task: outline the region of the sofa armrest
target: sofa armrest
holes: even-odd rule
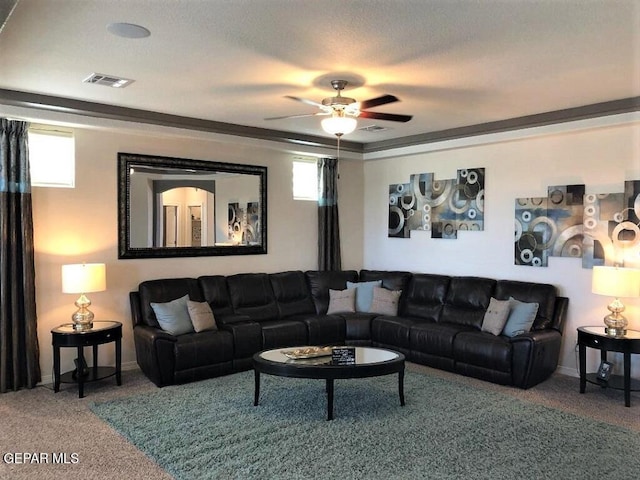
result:
[[[569,299],[566,297],[562,297],[558,296],[560,297],[556,297],[553,320],[551,327],[557,331],[562,334],[563,332],[565,322],[569,303]]]
[[[562,337],[559,331],[552,329],[533,331],[511,338],[512,348],[512,379],[515,386],[525,389],[529,388],[548,378],[557,368],[560,353]]]
[[[132,321],[133,327],[145,324],[142,320],[141,305],[140,295],[138,291],[133,291],[129,293],[130,306],[131,308]]]
[[[176,337],[160,329],[144,325],[137,325],[133,329],[137,363],[145,374],[159,387],[174,383],[175,361],[175,356],[174,345],[177,341]]]
[[[224,328],[225,326],[235,324],[242,323],[246,323],[252,321],[251,316],[244,314],[238,314],[216,315],[214,313],[216,322],[220,328]]]
[[[228,331],[233,335],[234,351],[234,359],[242,359],[251,357],[263,348],[263,338],[261,325],[257,322],[250,321],[242,323],[233,323],[225,324],[221,329]]]

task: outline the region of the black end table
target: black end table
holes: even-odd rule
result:
[[[71,322],[52,329],[52,338],[54,361],[54,392],[59,392],[60,383],[78,383],[79,398],[84,398],[84,383],[96,381],[115,376],[118,387],[122,384],[121,377],[121,351],[122,323],[114,321],[93,321],[93,328],[83,331],[75,331]],[[93,366],[87,370],[86,375],[76,371],[60,374],[60,347],[77,347],[78,363],[78,369],[86,364],[83,349],[87,346],[93,346]],[[98,367],[98,345],[115,341],[115,367]]]
[[[584,393],[587,382],[601,386],[624,391],[625,406],[630,408],[630,391],[640,391],[640,381],[631,378],[631,354],[640,354],[640,331],[627,330],[625,336],[611,336],[606,333],[604,325],[601,327],[578,327],[578,334],[580,385],[580,393]],[[607,361],[607,352],[610,351],[623,353],[623,375],[611,375],[607,381],[598,378],[596,373],[586,373],[586,347],[594,348],[601,350],[601,361]]]

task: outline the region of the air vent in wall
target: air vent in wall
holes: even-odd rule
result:
[[[359,129],[360,131],[373,132],[377,132],[387,130],[387,128],[376,125],[369,125],[371,126],[366,126]]]
[[[92,73],[90,76],[83,80],[84,83],[88,83],[112,87],[117,88],[121,88],[125,87],[134,82],[134,80],[122,78],[115,77],[115,76],[96,73]]]

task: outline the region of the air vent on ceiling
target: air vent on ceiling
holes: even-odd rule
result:
[[[121,88],[125,87],[134,82],[134,80],[122,78],[115,77],[115,76],[96,73],[92,73],[90,76],[83,80],[84,83],[88,83],[112,87],[117,88]]]
[[[371,126],[366,126],[359,129],[361,131],[372,132],[376,132],[383,131],[387,130],[387,128],[376,125],[369,125]]]

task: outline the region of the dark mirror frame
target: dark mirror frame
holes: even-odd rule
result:
[[[127,153],[118,152],[118,259],[160,258],[210,256],[246,255],[267,254],[267,167],[168,157]],[[163,168],[206,171],[211,173],[218,172],[233,173],[259,176],[260,188],[259,196],[260,208],[260,241],[258,245],[237,245],[186,247],[166,247],[148,248],[130,247],[130,171],[133,166],[146,166],[156,168]]]

